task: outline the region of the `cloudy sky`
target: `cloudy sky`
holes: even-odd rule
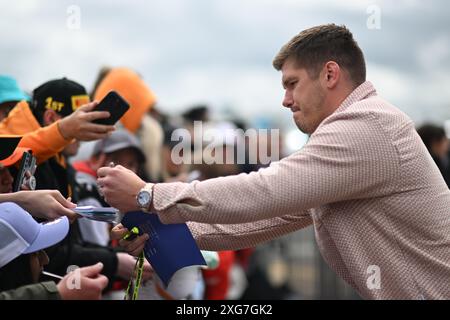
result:
[[[227,112],[241,116],[248,120],[265,119],[284,124],[291,122],[291,114],[281,107],[282,89],[280,83],[280,74],[272,68],[271,61],[281,46],[301,30],[314,25],[331,22],[348,25],[365,53],[368,67],[368,79],[374,83],[381,95],[395,104],[417,122],[432,121],[439,123],[450,118],[450,6],[444,1],[381,1],[347,0],[343,1],[257,0],[184,0],[72,1],[28,0],[10,1],[0,0],[0,38],[2,42],[0,53],[0,73],[13,75],[24,89],[29,90],[52,78],[66,76],[82,83],[90,90],[99,68],[104,65],[132,67],[140,73],[158,96],[161,109],[174,114],[194,103],[209,103],[217,114]]]

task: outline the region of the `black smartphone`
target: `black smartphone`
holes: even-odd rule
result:
[[[126,100],[122,97],[115,91],[111,91],[105,96],[93,110],[94,111],[107,111],[111,114],[109,118],[105,118],[94,120],[93,123],[101,124],[106,125],[114,125],[125,113],[129,109],[129,105]]]
[[[22,159],[21,161],[19,170],[14,180],[13,192],[19,192],[24,184],[30,190],[35,190],[36,186],[36,180],[34,175],[36,168],[36,159],[29,150],[23,153]]]

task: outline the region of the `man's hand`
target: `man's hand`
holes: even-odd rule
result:
[[[114,126],[97,124],[93,123],[92,121],[109,117],[111,113],[104,111],[92,111],[98,103],[96,102],[92,102],[80,107],[70,115],[58,121],[58,127],[63,137],[67,140],[76,139],[82,141],[88,141],[106,138],[114,129]]]
[[[130,280],[130,278],[137,275],[132,275],[135,268],[136,262],[136,258],[126,253],[119,252],[121,253],[117,253],[118,265],[116,275],[120,277],[125,280]],[[151,279],[153,275],[153,270],[151,266],[146,259],[144,261],[142,279],[144,281]]]
[[[103,167],[97,170],[97,174],[98,176],[97,183],[107,203],[123,212],[141,210],[137,204],[136,197],[140,190],[147,184],[133,172],[119,165],[113,167]]]
[[[6,199],[5,200],[14,202],[16,203],[32,215],[32,216],[49,220],[53,220],[61,217],[62,216],[67,216],[71,222],[79,216],[72,210],[76,205],[67,199],[66,200],[58,190],[36,190],[34,191],[21,191],[14,193],[8,194],[10,200]]]
[[[108,278],[100,274],[100,272],[103,268],[103,263],[98,263],[91,266],[81,268],[71,272],[64,277],[57,285],[58,290],[63,301],[64,300],[97,300],[101,299],[103,289],[108,285]]]
[[[134,256],[139,256],[143,249],[144,249],[145,243],[149,238],[148,234],[144,234],[135,238],[130,241],[126,240],[122,240],[125,235],[127,234],[128,230],[121,224],[117,224],[111,231],[111,239],[120,240],[119,243],[128,253]]]

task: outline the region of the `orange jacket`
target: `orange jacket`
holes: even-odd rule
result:
[[[39,164],[54,156],[63,150],[73,140],[66,140],[61,134],[58,125],[58,121],[46,127],[41,127],[40,125],[34,116],[27,102],[25,101],[21,101],[16,106],[0,124],[0,134],[22,135],[23,137],[18,146],[23,147],[30,148],[37,159],[37,163]]]

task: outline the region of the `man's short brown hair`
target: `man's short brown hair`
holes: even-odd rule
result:
[[[355,85],[365,82],[366,76],[366,68],[363,53],[354,39],[352,33],[344,26],[338,26],[334,24],[326,24],[307,29],[301,32],[284,45],[276,56],[273,61],[273,65],[275,69],[280,70],[287,59],[294,58],[297,66],[301,68],[305,68],[311,78],[316,79],[319,75],[320,71],[325,63],[329,61],[334,61],[342,68],[346,69]]]

